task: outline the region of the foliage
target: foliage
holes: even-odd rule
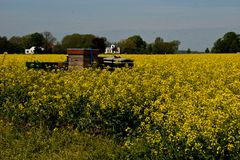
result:
[[[97,36],[91,34],[87,34],[81,35],[77,33],[71,35],[67,35],[63,38],[62,43],[64,49],[67,50],[67,48],[89,48],[100,49],[100,52],[104,52],[106,45],[106,38],[102,37],[103,38],[95,37]]]
[[[22,128],[36,127],[43,126],[53,131],[57,129],[71,128],[95,135],[103,135],[112,137],[121,144],[125,145],[125,149],[129,152],[128,159],[138,159],[239,159],[240,141],[240,92],[239,88],[240,82],[240,58],[238,54],[218,55],[209,54],[205,55],[125,55],[125,57],[135,59],[135,66],[131,69],[117,69],[113,72],[90,68],[79,71],[51,72],[27,70],[24,65],[25,61],[38,59],[42,61],[50,59],[57,61],[65,59],[64,55],[23,55],[6,55],[0,70],[0,118]]]
[[[15,36],[11,37],[9,40],[5,37],[1,38],[0,36],[0,47],[2,50],[2,52],[7,51],[10,53],[24,53],[24,50],[32,47],[33,46],[37,47],[36,48],[35,53],[42,53],[42,52],[40,48],[41,47],[45,48],[44,53],[52,53],[52,49],[53,49],[56,39],[50,32],[46,32],[40,33],[36,32],[31,34],[30,34],[22,36],[23,37]],[[4,39],[4,43],[3,41]],[[0,52],[1,54],[1,50]]]
[[[65,50],[60,42],[57,42],[54,46],[52,50],[53,53],[63,54],[66,53],[66,50]]]
[[[100,53],[104,53],[105,51],[105,49],[107,45],[106,45],[107,43],[107,39],[104,37],[99,37],[101,38],[97,37],[92,40],[93,46],[93,48],[98,49],[99,49]]]
[[[40,53],[43,51],[39,48],[42,47],[43,47],[44,43],[44,38],[43,34],[37,32],[32,34],[31,34],[29,38],[29,44],[30,44],[29,48],[33,46],[34,46],[36,47],[34,51],[34,53]]]
[[[170,54],[177,53],[178,49],[179,44],[180,46],[180,41],[175,40],[170,42],[164,42],[164,41],[161,37],[157,37],[155,40],[155,41],[152,45],[152,53],[157,54]]]
[[[56,38],[53,36],[51,32],[45,31],[47,32],[43,32],[42,34],[44,38],[43,49],[44,47],[44,52],[47,53],[52,53],[52,50],[56,41]]]
[[[93,136],[70,129],[55,129],[54,131],[50,131],[45,128],[33,128],[23,129],[15,127],[13,125],[0,120],[0,159],[8,160],[13,159],[29,160],[34,159],[32,160],[40,159],[44,160],[48,159],[55,160],[69,159],[73,160],[102,159],[126,159],[126,155],[124,150],[121,146],[114,143],[113,141],[101,136]]]
[[[220,38],[215,42],[213,47],[212,50],[213,53],[235,53],[240,51],[240,35],[238,35],[234,32],[230,32],[226,33],[223,37],[224,38]]]
[[[140,37],[142,36],[136,35],[130,37],[125,40],[120,41],[118,44],[120,47],[122,52],[125,53],[145,53],[146,51],[146,42]]]
[[[9,39],[10,46],[11,44],[11,49],[12,53],[16,53],[21,52],[19,53],[24,53],[24,45],[23,38],[18,36],[14,36]]]
[[[8,44],[9,46],[7,39],[7,37],[3,36],[2,38],[0,35],[0,53],[2,53],[8,50]]]
[[[189,47],[187,50],[187,53],[192,53],[191,49]]]
[[[205,53],[210,53],[210,52],[209,48],[206,48],[205,51]]]

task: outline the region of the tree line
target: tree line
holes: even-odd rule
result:
[[[6,52],[11,53],[24,53],[25,49],[31,48],[32,46],[36,46],[35,53],[66,53],[67,48],[88,48],[99,49],[102,54],[105,50],[105,48],[111,44],[106,37],[99,37],[95,35],[91,34],[80,34],[76,33],[64,36],[60,43],[58,42],[51,32],[46,32],[40,33],[36,32],[31,34],[25,35],[21,37],[19,36],[14,36],[9,39],[4,36],[0,37],[0,53]],[[178,53],[179,51],[178,49],[181,41],[175,40],[168,42],[164,41],[164,39],[160,37],[156,37],[154,43],[148,43],[142,39],[141,35],[134,35],[113,44],[115,44],[121,48],[121,53],[138,54],[167,54]],[[233,32],[227,32],[223,37],[218,39],[213,45],[212,49],[207,48],[204,53],[209,53],[210,51],[213,53],[234,53],[240,51],[240,35]],[[189,47],[185,53],[192,53]],[[45,49],[42,52],[41,47]]]
[[[81,35],[79,34],[66,35],[61,42],[57,42],[56,38],[53,36],[51,32],[46,32],[40,33],[36,32],[36,33],[29,34],[21,37],[17,36],[14,36],[9,39],[8,40],[6,36],[1,37],[0,35],[0,53],[6,52],[11,53],[24,53],[26,48],[27,49],[28,49],[35,45],[35,53],[66,53],[66,49],[69,48],[77,47],[82,48],[98,48],[102,53],[105,49],[106,45],[106,38],[100,37],[90,34]],[[43,51],[39,48],[44,48],[44,50]]]
[[[99,37],[95,35],[91,34],[80,34],[76,33],[64,36],[60,43],[58,42],[51,32],[46,32],[40,33],[36,32],[36,33],[29,34],[21,37],[19,36],[14,36],[9,39],[0,36],[0,53],[6,52],[11,53],[24,53],[25,49],[32,48],[30,47],[35,46],[35,53],[66,53],[67,48],[88,48],[99,49],[101,53],[105,53],[105,48],[111,44],[105,37]],[[161,37],[157,37],[154,42],[149,44],[145,41],[144,41],[140,35],[135,35],[127,38],[118,42],[115,42],[116,45],[121,48],[121,53],[138,54],[144,54],[148,53],[163,54],[177,53],[179,45],[180,45],[180,41],[176,40],[169,42],[165,42]],[[43,51],[39,48],[44,48]]]

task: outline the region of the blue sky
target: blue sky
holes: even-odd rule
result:
[[[38,0],[0,0],[0,36],[6,36],[9,38],[14,35],[21,36],[32,33],[50,31],[60,42],[64,35],[75,33],[85,34],[88,33],[106,37],[108,40],[113,42],[121,40],[133,35],[141,35],[142,38],[149,43],[154,41],[155,38],[161,36],[165,41],[176,40],[181,40],[180,50],[190,48],[193,50],[204,51],[207,47],[211,48],[215,40],[223,36],[223,34],[229,31],[240,33],[240,0]]]

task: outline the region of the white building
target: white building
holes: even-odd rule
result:
[[[120,53],[120,47],[115,47],[117,46],[113,44],[109,47],[106,47],[105,52],[106,53]]]
[[[35,48],[37,47],[33,46],[29,49],[25,49],[25,54],[34,54]],[[44,48],[40,47],[38,47],[42,50],[40,51],[44,51]]]

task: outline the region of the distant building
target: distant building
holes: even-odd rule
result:
[[[36,48],[37,47],[33,46],[29,49],[25,49],[25,54],[34,54]],[[42,51],[44,51],[44,48],[40,47],[38,48]]]
[[[109,47],[106,47],[105,52],[106,53],[118,53],[119,55],[120,51],[120,47],[115,47],[117,46],[113,44]]]

